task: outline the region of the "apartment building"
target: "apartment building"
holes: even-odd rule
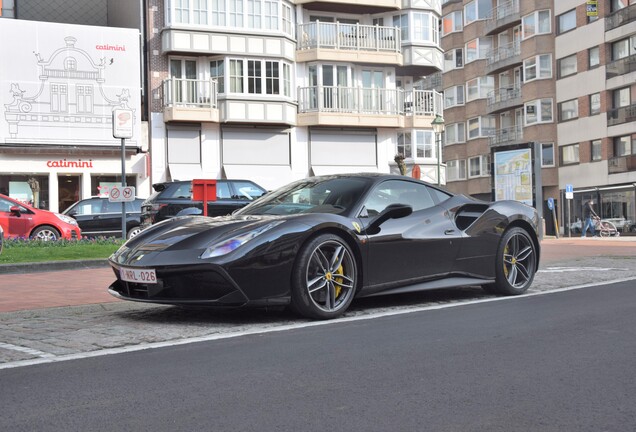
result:
[[[121,0],[67,0],[60,2],[41,0],[0,0],[0,155],[0,192],[40,208],[61,211],[79,199],[104,193],[113,185],[120,185],[122,169],[121,140],[113,138],[112,113],[115,108],[130,109],[133,114],[133,138],[126,140],[124,147],[126,183],[137,188],[137,196],[148,196],[150,189],[149,162],[142,101],[140,31],[142,14],[138,3]]]
[[[636,96],[636,0],[600,0],[589,12],[587,2],[572,0],[555,1],[556,29],[555,57],[557,68],[556,84],[557,96],[559,183],[562,190],[569,184],[573,186],[573,196],[563,214],[565,224],[582,219],[582,203],[592,198],[596,204],[596,210],[602,217],[612,220],[626,234],[633,230],[636,217],[636,105],[633,101]]]
[[[363,2],[344,0],[212,0],[188,1],[148,0],[148,91],[153,182],[172,179],[213,178],[249,178],[269,189],[309,175],[367,171],[384,172],[399,171],[393,159],[397,153],[403,154],[410,169],[417,165],[424,180],[443,184],[444,168],[431,124],[436,117],[443,115],[441,93],[418,87],[419,78],[441,70],[443,59],[439,38],[440,2],[436,0],[409,2],[390,0]]]
[[[560,199],[555,148],[557,144],[556,89],[554,47],[555,34],[553,0],[526,1],[520,0],[444,0],[442,7],[442,45],[445,57],[442,84],[444,95],[444,117],[446,125],[444,148],[444,160],[447,166],[447,185],[450,190],[488,200],[493,199],[510,198],[511,193],[526,196],[531,204],[534,184],[528,162],[536,156],[540,160],[545,214],[549,211],[544,201],[552,197],[560,209]],[[519,160],[498,165],[498,170],[509,172],[511,182],[499,186],[494,184],[492,170],[495,156],[502,151],[530,149],[529,157],[524,155],[526,175],[514,175],[519,166]],[[555,232],[552,221],[546,217],[547,233]]]

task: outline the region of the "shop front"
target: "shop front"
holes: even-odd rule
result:
[[[563,213],[567,235],[568,220],[573,228],[579,227],[583,218],[583,205],[589,200],[593,200],[596,213],[603,219],[609,220],[615,225],[622,235],[636,235],[636,184],[629,184],[606,186],[574,190],[573,199],[562,201],[567,203]]]

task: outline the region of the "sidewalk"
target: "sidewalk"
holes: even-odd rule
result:
[[[0,265],[0,313],[58,307],[117,302],[121,301],[108,294],[107,288],[115,279],[112,269],[107,265],[106,260],[93,260],[50,263],[14,265]],[[609,257],[636,257],[636,237],[600,238],[582,238],[578,237],[545,238],[542,243],[540,268],[554,263],[573,262],[579,259],[598,256]]]

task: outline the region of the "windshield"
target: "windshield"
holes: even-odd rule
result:
[[[236,212],[236,214],[247,215],[282,215],[302,213],[328,213],[345,215],[350,212],[367,189],[370,183],[368,179],[353,177],[340,178],[326,177],[301,180],[290,184],[270,193]]]

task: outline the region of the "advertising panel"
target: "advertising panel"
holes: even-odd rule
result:
[[[518,149],[516,150],[502,151],[494,153],[494,170],[495,192],[495,200],[512,200],[519,201],[531,206],[533,205],[533,189],[532,160],[531,149]]]
[[[141,146],[141,132],[140,51],[138,30],[17,20],[0,20],[0,40],[17,42],[0,44],[0,55],[3,64],[0,68],[0,145],[29,144],[99,146],[118,146],[121,142],[112,136],[112,112],[116,109],[133,110],[133,137],[126,145]]]

